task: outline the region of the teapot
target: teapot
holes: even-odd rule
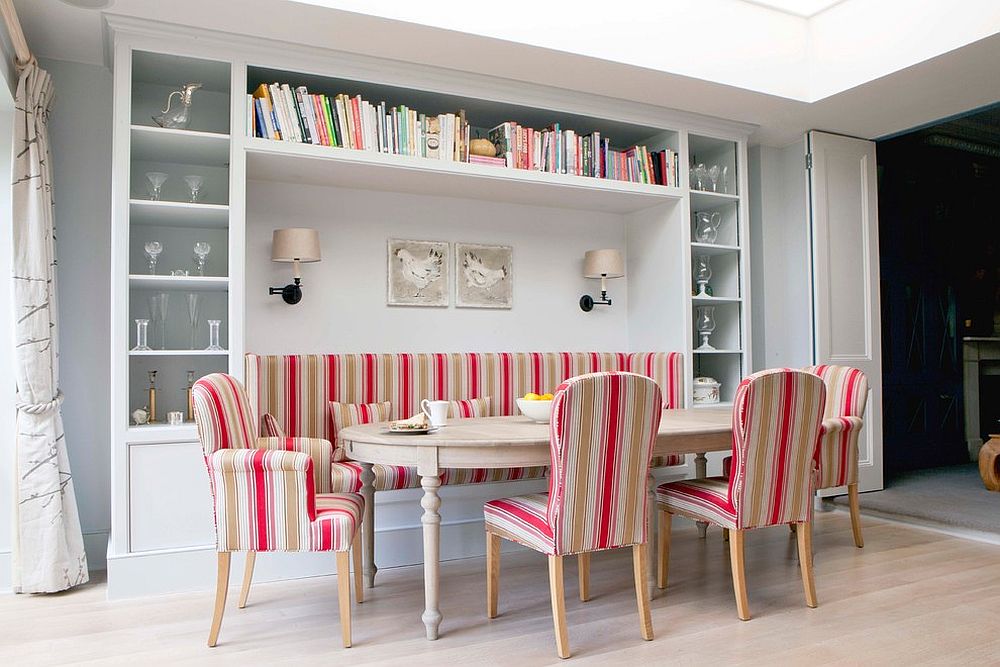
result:
[[[182,85],[181,89],[173,91],[168,95],[165,107],[159,115],[151,117],[160,127],[176,129],[183,129],[187,127],[190,121],[190,109],[192,96],[194,92],[202,87],[202,83],[187,83]],[[180,97],[180,105],[171,110],[172,99],[175,95]]]

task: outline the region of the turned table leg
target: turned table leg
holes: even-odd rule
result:
[[[707,458],[705,452],[700,452],[695,454],[695,477],[699,479],[707,477]],[[706,538],[708,523],[699,521],[697,525],[700,538]]]
[[[438,639],[442,615],[439,608],[439,569],[440,547],[440,528],[441,518],[439,512],[441,501],[438,491],[441,484],[439,475],[422,475],[421,483],[424,493],[421,502],[424,512],[421,519],[423,529],[425,597],[425,608],[422,617],[426,630],[426,636],[428,640]]]
[[[364,515],[362,523],[364,562],[363,570],[365,587],[371,589],[374,585],[374,580],[377,570],[374,558],[374,538],[375,534],[374,517],[374,483],[375,477],[372,463],[361,463],[361,493],[364,499]]]
[[[657,518],[656,490],[657,482],[651,472],[648,476],[647,519],[647,542],[646,547],[648,551],[647,565],[649,570],[647,578],[648,590],[648,599],[654,599],[656,590],[656,570],[657,556],[656,552]]]

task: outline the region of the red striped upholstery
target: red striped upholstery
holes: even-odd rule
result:
[[[210,478],[218,547],[219,552],[240,551],[342,551],[350,548],[361,521],[364,500],[357,494],[316,494],[315,459],[323,470],[318,477],[327,486],[332,476],[332,445],[325,440],[302,438],[256,438],[256,423],[242,386],[231,376],[218,373],[205,376],[195,383],[192,393],[196,421]]]
[[[491,397],[487,397],[482,398],[455,400],[449,402],[447,417],[455,419],[476,418],[490,416]]]
[[[327,406],[329,402],[356,403],[391,402],[391,418],[406,418],[418,412],[420,399],[460,401],[470,399],[488,399],[488,415],[518,415],[514,399],[530,392],[541,393],[551,392],[566,378],[598,371],[633,371],[653,378],[661,388],[665,407],[683,407],[683,355],[679,353],[555,353],[452,353],[306,355],[246,355],[247,389],[255,414],[272,414],[280,428],[289,435],[332,439],[333,425]],[[443,477],[446,484],[504,481],[545,476],[542,469],[506,469],[493,471],[447,471]],[[375,465],[377,490],[417,487],[420,483],[414,471],[378,470],[383,466]],[[655,466],[681,465],[686,460],[682,454],[654,459]],[[351,470],[340,470],[339,478],[351,477]],[[339,486],[334,479],[333,490],[347,490],[351,486]]]
[[[662,412],[662,395],[657,385],[649,378],[632,373],[610,372],[584,375],[565,381],[555,393],[550,434],[552,469],[548,494],[501,499],[487,503],[484,508],[487,529],[548,554],[563,555],[641,544],[646,541],[646,483],[651,455]],[[544,516],[540,509],[543,499],[546,503]]]
[[[852,367],[832,365],[819,365],[803,369],[821,377],[826,385],[827,393],[818,454],[819,481],[817,488],[828,488],[858,483],[858,443],[869,391],[867,378],[861,370]]]
[[[814,480],[812,474],[826,392],[824,384],[816,375],[791,369],[774,369],[750,375],[738,387],[734,403],[732,465],[728,481],[722,477],[662,484],[657,491],[658,501],[669,511],[735,529],[745,529],[810,520]],[[722,498],[721,489],[725,485],[727,489],[726,499]]]

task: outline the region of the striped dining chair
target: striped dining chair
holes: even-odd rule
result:
[[[730,562],[739,619],[750,620],[744,568],[744,534],[746,530],[784,524],[796,525],[800,568],[807,605],[813,608],[817,605],[812,567],[811,526],[814,460],[826,395],[824,382],[814,374],[792,369],[773,369],[753,374],[742,381],[736,392],[733,414],[732,465],[729,476],[666,483],[658,487],[659,530],[657,585],[662,589],[667,585],[671,523],[673,514],[718,525],[730,532]]]
[[[634,581],[642,638],[651,641],[653,634],[646,588],[647,492],[646,482],[651,455],[661,416],[662,402],[659,386],[647,377],[625,372],[601,372],[571,378],[560,385],[553,400],[550,434],[551,469],[548,493],[502,498],[484,504],[487,545],[487,617],[497,617],[501,537],[548,555],[551,602],[558,657],[570,657],[565,611],[563,580],[563,556],[579,554],[582,569],[590,552],[632,546]]]
[[[826,386],[826,401],[820,435],[820,444],[817,456],[818,468],[817,490],[847,486],[853,535],[856,547],[860,548],[864,546],[860,520],[858,491],[859,435],[864,423],[863,419],[869,391],[867,376],[858,368],[835,365],[817,365],[803,369],[822,378]]]
[[[329,488],[332,445],[321,439],[258,437],[257,424],[242,385],[232,376],[217,372],[201,378],[192,389],[195,417],[209,475],[215,520],[218,557],[216,599],[208,646],[216,646],[228,591],[231,553],[246,552],[246,567],[238,607],[246,607],[257,552],[336,552],[336,559],[343,647],[351,647],[351,596],[350,553],[353,548],[355,574],[354,587],[358,603],[362,602],[360,542],[358,538],[364,503],[359,493],[316,493]]]

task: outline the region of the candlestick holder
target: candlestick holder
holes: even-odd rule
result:
[[[157,390],[155,384],[155,379],[157,374],[157,370],[150,370],[148,373],[149,382],[148,395],[149,414],[148,423],[153,424],[158,423],[157,414],[156,398]]]

